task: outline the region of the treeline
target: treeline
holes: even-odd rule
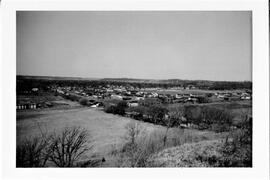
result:
[[[206,81],[174,80],[163,80],[151,82],[132,82],[128,81],[106,80],[68,80],[48,79],[26,78],[23,76],[17,76],[17,93],[30,90],[37,87],[45,91],[49,90],[48,87],[53,85],[58,86],[65,86],[84,87],[88,87],[90,86],[95,88],[96,87],[104,86],[108,85],[123,86],[129,87],[130,86],[138,88],[161,88],[182,87],[184,88],[193,86],[200,89],[221,90],[246,89],[252,89],[252,82],[247,81],[241,82],[229,82],[225,81],[221,82],[211,81]]]
[[[252,83],[247,81],[243,81],[245,82],[215,82],[208,88],[211,90],[226,90],[231,89],[229,90],[234,89],[252,89]]]
[[[140,105],[136,107],[128,107],[126,101],[120,101],[116,104],[105,104],[104,111],[108,113],[117,114],[123,116],[127,116],[132,118],[138,120],[151,123],[168,127],[186,127],[191,126],[196,129],[203,130],[208,129],[217,132],[224,132],[229,131],[233,123],[234,116],[227,110],[213,107],[209,106],[189,105],[185,105],[176,107],[169,107],[163,104],[159,104],[151,101],[147,102],[140,103]]]

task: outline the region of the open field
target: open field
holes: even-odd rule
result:
[[[82,108],[78,109],[62,110],[57,110],[33,112],[18,112],[17,119],[17,143],[19,143],[26,137],[32,136],[40,134],[40,127],[44,133],[46,130],[48,134],[54,131],[57,131],[67,126],[80,126],[87,129],[90,133],[93,138],[94,144],[95,145],[94,152],[98,154],[105,154],[109,152],[112,145],[121,143],[123,139],[122,138],[125,133],[125,127],[129,122],[134,120],[127,118],[113,115],[105,113],[96,109]],[[164,127],[153,125],[154,124],[140,122],[143,126],[147,132],[159,129],[165,129]],[[26,118],[24,117],[29,116]]]
[[[105,166],[114,166],[115,162],[114,157],[110,155],[111,151],[119,148],[125,143],[126,125],[131,122],[135,122],[139,123],[144,133],[149,134],[153,132],[161,136],[165,133],[166,129],[165,127],[143,122],[120,116],[105,113],[99,109],[81,108],[76,108],[74,109],[57,109],[38,111],[21,111],[17,112],[17,143],[20,144],[25,138],[37,136],[42,133],[40,132],[49,134],[54,132],[58,133],[63,127],[80,126],[86,129],[90,132],[94,145],[94,150],[85,156],[89,157],[94,154],[98,157],[106,157],[106,162]],[[212,139],[219,139],[223,135],[214,133],[214,132],[189,129],[178,131],[174,131],[174,127],[168,134],[168,138],[175,136],[174,132],[179,133],[178,136],[185,137],[189,141],[195,142]]]

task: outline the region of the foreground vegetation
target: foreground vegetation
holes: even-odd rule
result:
[[[252,106],[248,104],[238,104],[234,102],[229,104],[205,104],[178,104],[168,105],[159,103],[154,100],[148,100],[140,101],[139,106],[133,107],[129,107],[125,101],[110,101],[105,103],[104,112],[130,117],[134,119],[159,125],[165,126],[169,128],[174,127],[190,127],[201,130],[211,130],[217,132],[228,132],[232,128],[236,128],[241,126],[241,121],[239,125],[238,120],[242,118],[244,114],[251,115],[249,108]],[[234,112],[237,108],[240,109],[237,113]]]
[[[62,167],[74,167],[97,166],[100,162],[96,160],[90,159],[84,160],[83,162],[79,161],[82,156],[88,151],[91,151],[92,145],[91,138],[89,134],[85,129],[78,127],[66,127],[59,133],[55,133],[50,135],[44,134],[41,131],[41,136],[27,139],[21,144],[17,146],[16,154],[16,167],[44,167],[53,162],[53,166]]]
[[[252,167],[252,132],[251,119],[247,119],[242,121],[243,125],[242,128],[235,131],[231,131],[226,137],[225,139],[205,140],[200,140],[194,141],[192,135],[188,137],[183,134],[180,137],[179,134],[175,134],[172,139],[164,144],[164,136],[155,134],[151,134],[149,137],[141,136],[140,138],[141,128],[136,124],[130,124],[127,126],[128,132],[126,136],[127,137],[127,141],[120,150],[112,153],[118,156],[118,166],[121,167]]]
[[[94,81],[51,79],[27,79],[19,77],[17,93],[20,101],[32,101],[42,106],[36,110],[17,111],[17,155],[16,159],[17,167],[252,167],[252,123],[251,100],[236,101],[210,102],[208,96],[198,97],[198,103],[167,103],[161,98],[147,98],[137,101],[135,106],[131,106],[129,101],[103,98],[97,105],[90,105],[92,101],[77,93],[70,92],[60,95],[52,91],[55,87],[66,85],[78,87],[92,86],[95,90],[107,84],[113,84],[143,88],[150,87],[159,87],[166,88],[175,85],[168,82],[175,82],[180,86],[187,86],[195,84],[207,91],[211,89],[224,89],[251,88],[249,82],[237,83],[230,82],[184,81],[173,80],[143,83],[135,81],[131,82],[127,80],[114,81],[110,79],[106,79],[99,81]],[[38,91],[31,90],[32,87],[38,87]]]
[[[215,135],[212,133],[197,134],[187,129],[171,128],[167,131],[162,131],[158,130],[147,133],[142,125],[132,121],[125,126],[125,132],[121,145],[112,149],[110,153],[103,157],[96,158],[92,151],[95,143],[87,130],[79,127],[70,127],[64,128],[61,132],[49,134],[45,134],[41,132],[41,136],[37,136],[33,138],[29,138],[17,146],[17,167],[44,167],[48,166],[59,167],[95,167],[106,166],[106,160],[111,157],[115,162],[109,166],[116,167],[252,167],[252,118],[243,119],[241,128],[222,134],[218,133]]]

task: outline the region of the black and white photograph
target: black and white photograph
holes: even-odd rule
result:
[[[269,9],[268,2],[264,0],[250,0],[245,2],[241,0],[178,0],[144,0],[115,0],[111,1],[103,0],[76,1],[72,0],[37,1],[29,0],[10,0],[10,2],[1,2],[0,10],[1,24],[1,64],[0,113],[1,118],[0,177],[7,179],[118,179],[156,179],[269,179],[269,135]]]
[[[16,132],[16,167],[252,167],[252,59],[251,46],[252,33],[251,29],[252,15],[251,11],[127,11],[89,11],[85,12],[29,11],[17,11],[16,17],[17,29],[17,54],[16,107],[17,111]]]

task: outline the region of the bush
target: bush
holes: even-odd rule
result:
[[[115,114],[116,110],[116,106],[112,105],[108,105],[110,106],[106,106],[104,110],[106,113],[111,113]]]
[[[162,147],[162,138],[160,135],[159,138],[154,138],[157,136],[145,136],[144,131],[139,124],[132,122],[126,126],[126,132],[125,137],[126,141],[120,151],[116,152],[114,150],[114,154],[119,156],[118,162],[120,167],[144,167],[148,166],[148,160],[152,154],[158,150]]]
[[[200,96],[196,99],[198,99],[198,103],[209,103],[210,101],[208,97],[207,96],[203,97],[205,96]]]
[[[191,123],[197,125],[199,129],[203,130],[204,129],[209,129],[214,131],[219,132],[229,131],[232,124],[233,119],[233,115],[228,111],[224,109],[220,109],[212,107],[206,106],[197,106],[191,105],[193,106],[185,106],[185,116],[188,120]]]
[[[239,129],[232,131],[226,140],[221,151],[223,155],[222,159],[220,161],[220,166],[227,167],[252,167],[252,118],[246,118],[246,119],[242,121],[242,127]],[[231,141],[228,139],[232,139]]]
[[[117,104],[115,114],[124,115],[125,114],[125,110],[128,106],[127,107],[127,102],[125,101],[121,101]]]
[[[84,106],[88,105],[88,100],[85,98],[81,98],[79,101],[80,104]]]
[[[148,114],[151,118],[153,123],[158,124],[163,124],[164,126],[163,120],[165,116],[166,113],[167,115],[168,111],[164,106],[160,105],[154,105],[150,107],[148,113]]]
[[[66,98],[71,100],[72,101],[79,101],[80,100],[80,96],[73,94],[68,94],[70,95],[66,95]]]
[[[126,102],[125,101],[121,101],[116,104],[118,105],[107,105],[104,110],[105,112],[114,114],[123,115],[125,114],[125,109],[128,107]]]
[[[87,131],[79,127],[73,127],[69,128],[65,128],[60,134],[55,134],[48,136],[36,137],[32,139],[26,139],[22,144],[17,146],[16,155],[16,167],[44,167],[47,161],[53,162],[56,166],[61,167],[71,167],[78,166],[77,159],[78,161],[81,157],[83,155],[93,147],[87,143],[92,142],[88,140],[89,136]],[[93,166],[97,163],[92,163],[91,159],[86,161],[88,162],[81,165],[83,166]]]
[[[216,123],[211,125],[211,130],[217,132],[218,133],[222,132],[226,132],[230,130],[230,124],[220,124]]]
[[[32,139],[26,139],[22,144],[17,146],[16,153],[16,166],[19,167],[44,167],[48,159],[47,153],[46,151],[47,141],[45,140],[41,137],[36,137]]]

